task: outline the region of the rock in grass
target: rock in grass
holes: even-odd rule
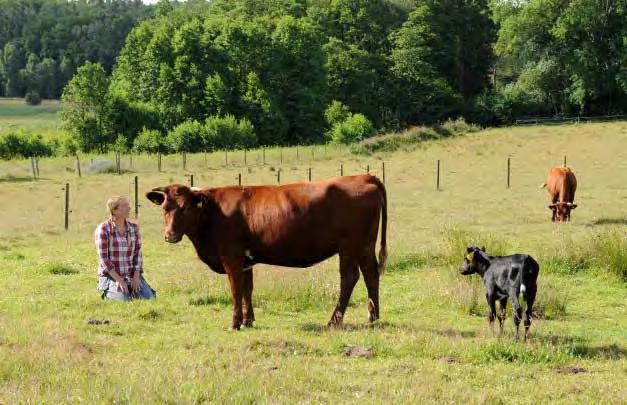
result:
[[[374,349],[370,347],[360,346],[347,346],[344,350],[344,354],[348,357],[353,357],[357,358],[360,357],[369,359],[374,357]]]

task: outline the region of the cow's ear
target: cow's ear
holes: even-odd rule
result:
[[[474,251],[474,247],[472,246],[468,246],[466,252],[466,253],[470,253]]]
[[[165,199],[165,195],[163,192],[157,191],[151,191],[147,193],[146,194],[147,199],[157,205],[162,205]]]
[[[486,248],[485,247],[481,247],[481,251],[486,252]]]
[[[571,209],[573,209],[577,208],[577,204],[572,204]]]
[[[207,199],[206,196],[201,193],[197,191],[192,191],[192,205],[202,209],[205,205]]]

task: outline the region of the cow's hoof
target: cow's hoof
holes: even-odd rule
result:
[[[338,309],[333,315],[331,319],[328,323],[328,326],[332,328],[340,328],[342,327],[343,319],[343,315]]]
[[[232,326],[227,329],[230,331],[239,331],[241,326]]]
[[[243,328],[253,328],[254,324],[253,326],[253,322],[252,320],[250,321],[244,321],[244,323],[242,325]]]
[[[370,323],[375,322],[378,318],[377,314],[376,314],[374,302],[370,299],[369,298],[368,305],[368,320]]]

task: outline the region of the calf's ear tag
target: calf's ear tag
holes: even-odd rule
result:
[[[466,256],[466,259],[471,262],[473,261],[474,255],[474,251],[470,253]]]

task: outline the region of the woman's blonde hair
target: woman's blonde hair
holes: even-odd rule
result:
[[[106,204],[106,208],[109,214],[113,214],[113,213],[119,206],[122,201],[127,201],[129,200],[125,197],[121,196],[112,196],[107,200]]]

